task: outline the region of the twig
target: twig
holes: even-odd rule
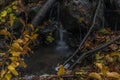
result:
[[[49,77],[48,80],[50,80],[54,78],[76,78],[76,76],[74,75],[65,75],[57,76],[59,75],[54,75],[50,77],[48,76]]]
[[[94,16],[93,23],[90,28],[86,35],[82,41],[77,49],[70,58],[69,58],[65,61],[63,65],[65,65],[69,60],[73,58],[73,56],[75,56],[79,51],[86,40],[94,27],[96,20],[97,15],[101,4],[101,0],[99,0],[99,4],[98,5]]]
[[[115,41],[120,39],[120,36],[118,36],[114,38],[113,39],[106,43],[101,46],[100,46],[97,48],[89,51],[82,54],[79,58],[70,68],[73,68],[76,64],[80,62],[86,57],[91,54],[95,54],[95,52],[96,52],[103,49],[111,44]]]

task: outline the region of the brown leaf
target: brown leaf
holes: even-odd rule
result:
[[[23,26],[27,25],[26,24],[25,21],[21,18],[19,18],[19,19]]]
[[[8,32],[7,29],[3,29],[1,30],[0,31],[0,35],[9,36],[10,36],[9,30]]]
[[[113,50],[111,51],[116,51],[118,48],[117,44],[111,44],[109,47],[109,49]]]
[[[28,28],[29,26],[34,32],[34,26],[31,24],[27,24]]]

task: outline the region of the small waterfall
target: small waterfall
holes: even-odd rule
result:
[[[63,28],[61,24],[60,27],[58,29],[59,35],[59,39],[57,43],[57,48],[55,49],[60,50],[67,50],[68,48],[67,44],[66,43],[63,38],[64,38],[64,33],[66,32]]]

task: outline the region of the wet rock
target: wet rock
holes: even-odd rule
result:
[[[92,23],[96,8],[98,4],[98,1],[96,0],[91,1],[89,0],[71,0],[66,7],[67,11],[67,14],[70,14],[68,15],[74,18],[73,20],[72,18],[72,21],[74,20],[77,22],[73,24],[75,25],[78,24],[77,26],[77,28],[79,24],[80,26],[83,25],[82,27],[87,27],[85,26],[89,27]],[[102,6],[103,8],[102,4],[101,7],[99,11],[100,11],[97,18],[98,22],[100,22],[100,20],[103,15],[103,10]],[[71,19],[68,19],[70,20],[71,20]]]
[[[119,16],[120,14],[120,10],[119,12],[120,8],[120,0],[115,0],[116,9],[118,10]]]

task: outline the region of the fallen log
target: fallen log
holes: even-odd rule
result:
[[[45,16],[48,11],[55,2],[56,1],[58,0],[48,0],[38,12],[34,18],[33,18],[32,22],[33,26],[36,26],[41,23],[41,22]]]

